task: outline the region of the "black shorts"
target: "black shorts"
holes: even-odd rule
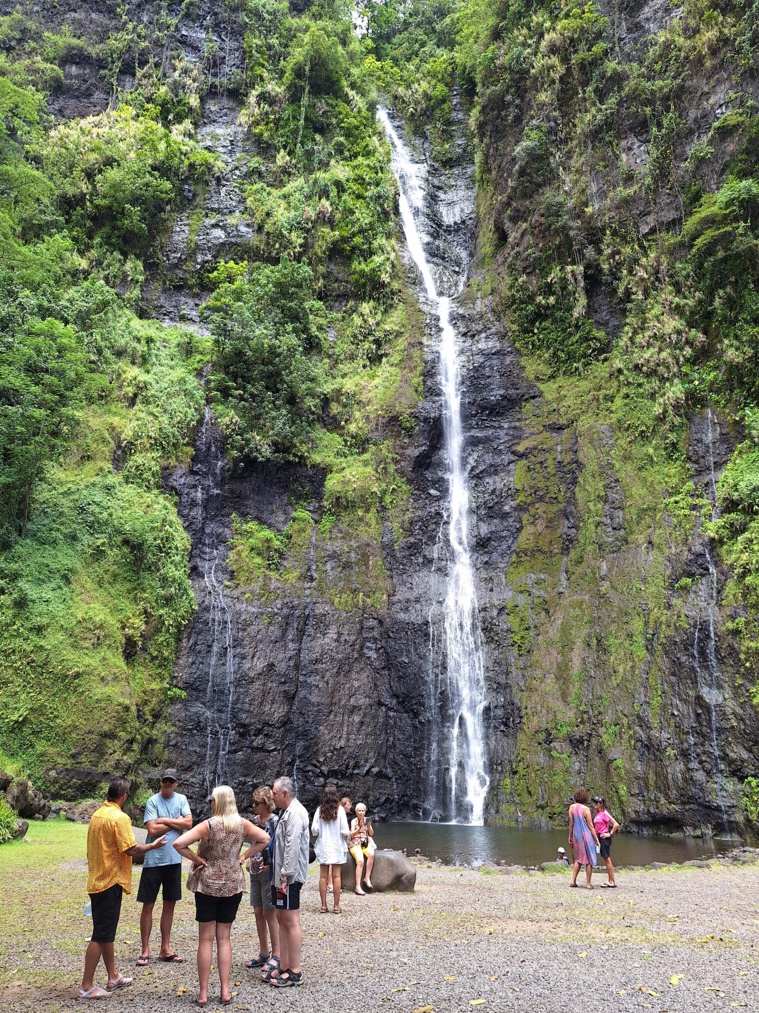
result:
[[[278,895],[277,890],[277,886],[272,885],[272,901],[276,910],[297,910],[300,906],[300,893],[303,884],[299,882],[294,882],[289,885],[286,895],[282,896]]]
[[[195,892],[196,922],[216,922],[232,924],[235,920],[242,895],[242,891],[234,895],[223,897],[217,897],[203,894],[199,892]]]
[[[115,884],[106,890],[98,893],[90,894],[92,910],[93,927],[91,941],[102,944],[114,942],[120,917],[123,889],[120,884]]]
[[[143,867],[136,899],[138,903],[155,903],[161,886],[163,901],[181,901],[181,874],[182,864],[180,862],[167,865]]]
[[[599,838],[600,846],[600,857],[605,858],[603,859],[610,857],[612,838],[611,837],[607,838]]]

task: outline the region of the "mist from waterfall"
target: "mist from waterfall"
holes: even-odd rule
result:
[[[398,181],[400,213],[409,252],[421,275],[426,296],[439,321],[440,333],[440,382],[444,405],[444,426],[448,471],[448,525],[449,559],[444,616],[445,688],[449,704],[450,724],[443,730],[449,742],[434,742],[432,758],[435,766],[447,761],[450,780],[448,788],[450,812],[458,820],[475,825],[483,824],[485,802],[489,785],[484,735],[485,686],[481,630],[468,537],[468,526],[470,507],[467,470],[464,464],[458,337],[451,320],[451,299],[438,293],[432,268],[425,254],[420,224],[425,214],[425,166],[415,161],[392,124],[386,110],[380,107],[377,114],[387,134],[392,149],[392,169]],[[463,273],[459,280],[461,288],[465,279]]]

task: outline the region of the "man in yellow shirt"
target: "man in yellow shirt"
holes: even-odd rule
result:
[[[130,789],[130,781],[117,776],[109,784],[106,801],[94,814],[89,824],[87,840],[88,874],[87,888],[92,906],[93,930],[86,952],[83,979],[78,994],[79,999],[96,999],[109,998],[114,991],[132,984],[133,979],[122,976],[117,969],[114,954],[114,942],[120,914],[123,892],[131,893],[132,858],[165,845],[165,835],[148,844],[136,844],[130,818],[122,810]],[[102,956],[108,975],[108,981],[105,990],[94,984],[94,974]]]

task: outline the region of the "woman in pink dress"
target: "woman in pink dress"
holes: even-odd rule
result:
[[[581,866],[585,865],[586,877],[586,889],[593,889],[591,882],[592,871],[597,857],[597,850],[600,846],[599,841],[588,805],[590,798],[588,792],[582,787],[574,793],[574,802],[569,808],[569,843],[573,850],[574,860],[571,887],[577,887],[577,877]]]

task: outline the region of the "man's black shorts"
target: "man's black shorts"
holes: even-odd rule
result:
[[[612,838],[604,838],[599,838],[600,844],[600,855],[603,859],[610,857]]]
[[[123,889],[120,884],[115,884],[106,890],[98,893],[90,894],[92,909],[93,928],[91,941],[102,944],[114,942],[117,930],[121,908]]]
[[[242,891],[232,896],[220,897],[211,896],[195,892],[196,916],[195,921],[200,922],[234,923],[242,896]]]
[[[282,896],[278,895],[276,885],[272,884],[272,901],[276,910],[297,910],[300,906],[300,892],[303,884],[299,882],[294,882],[289,885],[286,895]]]
[[[159,887],[163,887],[162,893],[163,901],[181,901],[181,872],[182,866],[181,862],[167,865],[143,867],[136,899],[138,903],[155,903],[159,891]]]

